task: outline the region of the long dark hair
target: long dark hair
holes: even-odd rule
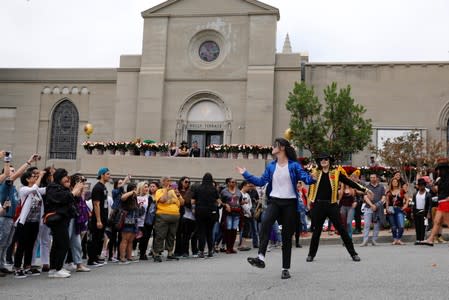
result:
[[[276,138],[275,141],[275,145],[276,143],[279,147],[282,146],[285,148],[285,152],[288,159],[293,161],[297,161],[297,155],[295,150],[291,145],[289,141],[283,138]]]
[[[208,172],[204,174],[202,180],[202,185],[205,186],[210,186],[214,188],[215,189],[213,177],[211,173]]]
[[[122,208],[126,210],[132,210],[137,208],[137,196],[133,195],[126,199],[126,201],[121,201]],[[127,185],[127,187],[126,192],[130,192],[136,189],[137,187],[137,185],[133,182],[132,182]]]

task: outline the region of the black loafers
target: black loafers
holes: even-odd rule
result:
[[[263,261],[257,257],[254,258],[248,257],[247,260],[252,266],[259,268],[265,268],[265,264],[264,261]]]
[[[291,277],[290,274],[288,270],[282,270],[281,277],[281,279],[287,279]]]
[[[353,261],[357,262],[361,261],[360,257],[357,255],[353,255],[352,258]]]

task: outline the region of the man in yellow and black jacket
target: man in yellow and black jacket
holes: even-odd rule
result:
[[[311,215],[313,227],[313,233],[308,255],[306,261],[312,262],[317,252],[321,233],[324,222],[328,217],[338,231],[344,243],[346,248],[354,261],[360,261],[360,258],[356,252],[353,243],[346,230],[342,225],[340,220],[337,199],[339,184],[341,182],[353,188],[366,193],[370,192],[367,188],[349,179],[344,169],[340,166],[335,168],[331,166],[332,160],[330,155],[323,153],[316,160],[318,165],[317,169],[312,170],[312,176],[318,181],[310,186],[308,198],[309,202],[313,203],[313,208],[311,211]]]

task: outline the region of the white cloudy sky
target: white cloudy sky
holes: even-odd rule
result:
[[[265,0],[264,2],[280,9],[281,17],[278,27],[277,48],[281,51],[286,32],[290,34],[294,51],[308,51],[312,62],[375,61],[419,61],[436,60],[449,61],[449,0],[443,0]],[[140,54],[141,50],[143,20],[139,13],[162,2],[161,0],[0,0],[0,68],[13,67],[118,67],[120,54]]]

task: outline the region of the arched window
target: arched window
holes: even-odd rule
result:
[[[77,109],[72,102],[68,100],[60,102],[54,110],[52,117],[50,147],[50,159],[76,159],[77,142],[79,122],[79,117]]]

